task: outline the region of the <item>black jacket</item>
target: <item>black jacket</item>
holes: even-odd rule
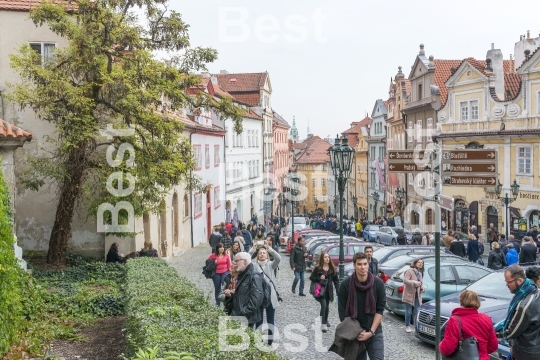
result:
[[[487,267],[494,270],[498,270],[502,269],[507,266],[506,265],[506,259],[505,254],[500,250],[502,249],[493,249],[489,254],[488,259],[488,263]]]
[[[535,360],[540,359],[540,344],[537,343],[540,336],[540,290],[536,289],[517,304],[514,316],[512,316],[511,321],[506,332],[507,339],[511,339],[512,349],[512,356],[518,360]]]
[[[119,254],[117,250],[113,249],[111,249],[107,254],[106,258],[106,262],[108,263],[121,262],[124,260]]]
[[[521,246],[521,251],[519,255],[519,264],[529,264],[536,263],[537,259],[536,258],[536,245],[534,245],[529,242],[527,242],[527,243]]]
[[[453,240],[450,245],[450,249],[449,249],[453,254],[457,256],[464,257],[466,256],[466,252],[465,245],[462,241],[458,240]]]
[[[261,321],[259,309],[261,306],[264,299],[262,279],[260,276],[255,273],[253,264],[250,264],[238,277],[238,281],[236,285],[236,289],[233,298],[233,309],[231,315],[234,316],[243,316],[247,318],[249,326]]]
[[[245,242],[244,246],[248,249],[253,245],[253,240],[251,234],[248,230],[243,229],[241,232]]]
[[[305,271],[306,269],[306,259],[305,254],[307,253],[307,249],[304,247],[300,247],[297,243],[292,249],[290,255],[290,265],[291,269],[295,268],[295,271]]]
[[[372,257],[371,262],[368,263],[369,269],[369,270],[374,276],[378,276],[379,271],[378,268],[378,260]]]
[[[209,243],[212,249],[212,253],[214,253],[217,245],[222,241],[222,235],[214,232],[215,233],[212,233],[209,239]]]
[[[339,288],[339,283],[338,274],[330,268],[329,268],[327,276],[323,269],[317,266],[312,272],[309,279],[313,282],[320,282],[321,275],[325,275],[325,279],[327,280],[328,285],[326,290],[329,295],[330,301],[334,301],[334,287],[336,288],[336,294]],[[332,288],[332,282],[334,285]]]

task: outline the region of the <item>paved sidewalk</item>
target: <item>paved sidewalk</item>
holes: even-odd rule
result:
[[[289,266],[289,257],[285,252],[280,253],[282,260],[278,273],[276,286],[284,300],[276,311],[276,326],[282,335],[285,327],[290,324],[302,324],[305,328],[305,332],[294,328],[294,333],[309,338],[309,346],[305,349],[300,349],[300,344],[289,337],[280,341],[279,346],[276,351],[281,355],[291,359],[305,360],[326,359],[342,359],[333,353],[322,352],[330,346],[333,340],[335,327],[339,322],[336,302],[331,305],[329,321],[332,325],[331,329],[326,333],[321,333],[318,329],[314,332],[313,325],[319,315],[320,305],[309,294],[309,279],[310,272],[306,272],[306,283],[305,287],[306,297],[302,297],[292,294],[291,287],[294,276]],[[394,315],[385,312],[383,323],[383,330],[385,338],[385,360],[433,360],[435,356],[434,348],[417,340],[412,333],[408,334],[404,331],[403,319]],[[172,259],[169,264],[177,269],[180,275],[188,277],[192,281],[208,296],[213,304],[214,289],[212,281],[202,276],[202,267],[210,252],[210,248],[204,244],[195,248],[187,250],[182,256]],[[315,346],[317,337],[322,336],[323,347]]]

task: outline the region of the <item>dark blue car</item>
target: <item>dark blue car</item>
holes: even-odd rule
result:
[[[493,326],[505,318],[513,295],[507,288],[504,278],[504,269],[487,275],[467,287],[467,289],[475,292],[480,296],[481,304],[479,311],[491,316]],[[415,335],[418,339],[431,344],[435,344],[435,301],[431,301],[421,305],[415,327]],[[440,324],[441,326],[447,321],[451,314],[452,310],[460,306],[459,301],[459,292],[441,298],[441,315]],[[504,359],[509,351],[506,341],[503,339],[499,339],[499,347],[496,354],[492,354],[495,358],[500,357]]]

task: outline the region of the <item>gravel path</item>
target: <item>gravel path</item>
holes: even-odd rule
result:
[[[276,311],[276,326],[282,335],[286,330],[286,326],[292,324],[298,324],[294,331],[298,335],[307,337],[310,343],[306,346],[290,337],[274,342],[277,353],[290,359],[306,360],[325,359],[342,359],[338,356],[325,351],[333,341],[335,327],[339,322],[336,302],[331,305],[329,321],[332,325],[331,330],[322,334],[314,324],[319,317],[319,304],[308,293],[305,298],[291,293],[291,286],[294,276],[288,265],[290,257],[282,251],[282,264],[278,273],[276,286],[284,300]],[[416,339],[412,333],[405,333],[403,319],[390,313],[385,312],[383,323],[383,329],[385,340],[385,360],[433,360],[435,356],[434,347],[423,343]],[[172,259],[169,263],[178,270],[180,275],[188,277],[192,281],[213,301],[214,290],[212,282],[201,274],[205,259],[210,255],[210,249],[206,243],[185,252],[182,256]],[[306,279],[305,292],[309,293],[309,272],[306,272]]]

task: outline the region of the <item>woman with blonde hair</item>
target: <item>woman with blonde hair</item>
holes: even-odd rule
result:
[[[451,316],[445,325],[444,337],[439,346],[439,350],[443,356],[450,356],[455,353],[461,340],[472,337],[476,338],[478,350],[480,360],[490,360],[490,354],[497,350],[498,346],[498,342],[491,319],[488,315],[478,312],[481,302],[479,297],[475,292],[468,290],[463,290],[460,295],[460,307],[454,309]]]
[[[502,269],[507,266],[506,265],[506,261],[505,254],[501,251],[500,246],[498,242],[494,241],[491,245],[492,249],[489,254],[488,259],[488,263],[487,267],[491,269],[496,270]]]

